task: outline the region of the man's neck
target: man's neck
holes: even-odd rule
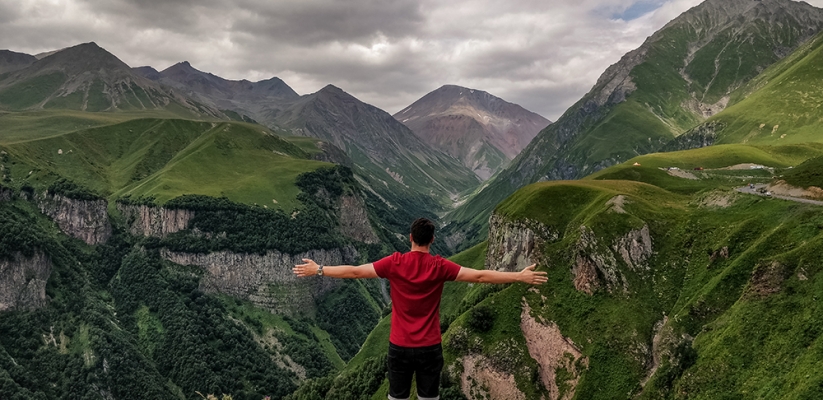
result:
[[[430,253],[430,246],[419,246],[415,244],[412,244],[411,249],[412,252],[419,252],[426,253]]]

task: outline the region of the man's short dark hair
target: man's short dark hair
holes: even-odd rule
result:
[[[420,246],[425,246],[429,245],[433,242],[434,236],[435,226],[433,222],[425,218],[418,218],[413,223],[411,227],[411,233],[413,242]]]

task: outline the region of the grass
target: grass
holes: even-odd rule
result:
[[[151,312],[146,305],[137,310],[135,318],[137,322],[138,333],[137,338],[141,348],[148,357],[153,357],[156,347],[161,344],[164,339],[164,335],[165,331],[159,318]]]
[[[0,145],[5,145],[57,136],[72,132],[79,131],[101,126],[121,123],[135,119],[156,118],[160,119],[169,118],[180,118],[170,112],[158,110],[137,112],[97,113],[66,110],[37,110],[7,113],[0,113]]]
[[[751,182],[767,182],[773,179],[772,173],[762,170],[752,170],[732,171],[719,169],[741,164],[753,163],[779,169],[799,165],[808,160],[823,154],[823,145],[816,143],[774,146],[732,145],[719,145],[698,149],[665,153],[655,153],[634,158],[626,162],[590,175],[584,180],[628,180],[648,183],[675,193],[684,194],[692,194],[720,188],[728,189],[741,186]],[[664,168],[675,167],[702,178],[698,180],[692,180],[670,175]],[[693,171],[697,167],[705,169],[702,171]]]
[[[12,169],[12,177],[19,181],[27,181],[36,186],[44,184],[55,176],[63,176],[106,196],[112,198],[128,195],[137,196],[155,196],[160,203],[184,194],[201,194],[216,197],[226,196],[233,201],[289,210],[300,205],[295,199],[300,190],[293,184],[297,176],[329,164],[305,159],[309,156],[298,147],[272,134],[263,127],[247,123],[211,122],[147,118],[82,130],[53,137],[10,144],[2,146],[16,165]]]
[[[43,102],[57,90],[67,79],[66,75],[61,72],[53,72],[53,73],[36,76],[0,90],[0,107],[12,110],[22,110],[39,104]]]
[[[799,187],[808,188],[813,186],[818,187],[823,187],[823,157],[816,157],[810,159],[794,168],[781,171],[781,178],[791,185]]]
[[[369,358],[386,356],[388,349],[391,321],[391,313],[381,319],[375,328],[371,332],[362,346],[359,352],[347,363],[344,371],[353,371]]]
[[[452,342],[458,331],[469,330],[468,343],[477,342],[481,348],[473,350],[491,358],[498,369],[513,365],[519,390],[534,398],[541,388],[529,371],[537,368],[520,343],[520,301],[527,300],[535,315],[552,322],[581,349],[588,362],[576,388],[576,398],[700,398],[817,398],[821,396],[820,355],[823,350],[822,310],[818,303],[823,273],[818,261],[823,254],[823,218],[816,206],[734,193],[743,174],[717,169],[747,162],[775,167],[786,179],[793,175],[808,182],[817,179],[822,147],[816,143],[776,146],[726,145],[680,152],[644,155],[604,170],[581,181],[541,182],[524,187],[498,205],[494,212],[512,220],[528,218],[545,224],[561,235],[538,250],[549,264],[538,267],[548,272],[549,282],[533,292],[520,285],[512,285],[499,292],[482,295],[476,288],[444,296],[443,309],[460,312],[445,334],[447,364],[459,371],[459,361],[466,351]],[[575,289],[572,271],[579,248],[581,225],[591,229],[598,243],[584,251],[592,258],[606,261],[617,277],[618,287],[601,286],[591,296]],[[616,248],[619,238],[645,225],[649,227],[654,253],[638,268],[629,268]],[[644,388],[640,384],[648,375],[648,359],[655,325],[665,317],[673,339],[658,371]],[[475,332],[468,321],[472,308],[491,308],[495,316],[491,331]],[[703,165],[698,181],[674,177],[659,169],[672,166],[688,169]],[[453,257],[467,264],[483,265],[484,244]],[[606,202],[619,194],[625,195],[625,214],[617,213]],[[763,282],[753,278],[769,265],[778,265],[776,272]],[[725,206],[703,205],[707,196],[729,197]],[[760,180],[772,180],[771,173],[761,171]],[[716,255],[725,248],[729,258]],[[602,270],[596,279],[605,283]],[[512,349],[503,355],[498,348]]]
[[[820,80],[823,74],[823,36],[818,36],[799,49],[797,52],[774,65],[749,84],[743,87],[732,95],[736,103],[709,120],[722,123],[724,127],[718,134],[720,143],[790,144],[794,143],[821,142],[820,127],[822,120],[819,111],[823,101],[820,88]]]
[[[281,315],[273,314],[267,310],[255,306],[249,302],[241,300],[224,295],[218,295],[219,298],[231,315],[239,321],[244,321],[251,329],[262,328],[256,333],[259,335],[269,331],[279,332],[280,334],[290,336],[297,336],[310,341],[317,342],[324,353],[334,367],[339,370],[343,368],[346,364],[340,357],[331,341],[328,333],[314,325],[310,325],[312,335],[308,336],[303,333],[296,332],[286,320]],[[252,324],[248,321],[257,321]]]
[[[487,220],[496,205],[524,185],[547,179],[580,179],[601,169],[661,149],[672,139],[704,122],[704,118],[689,109],[686,102],[695,101],[713,104],[736,89],[730,96],[734,105],[707,121],[721,121],[726,126],[718,140],[724,144],[744,143],[776,145],[821,141],[819,108],[822,104],[819,80],[823,74],[820,45],[823,36],[816,38],[816,44],[800,46],[796,53],[779,62],[773,50],[776,42],[788,48],[800,45],[798,33],[805,30],[788,14],[775,15],[773,20],[751,22],[745,26],[745,34],[734,34],[734,29],[741,29],[736,20],[725,27],[695,9],[686,20],[670,24],[644,45],[642,62],[629,73],[634,88],[625,100],[598,98],[596,107],[594,95],[613,96],[611,92],[600,93],[610,83],[606,79],[593,88],[592,92],[570,108],[559,120],[542,131],[537,137],[511,165],[491,180],[485,188],[447,216],[451,232],[460,232],[473,238],[475,243],[486,239]],[[627,179],[661,183],[669,179],[653,170],[640,171],[642,177],[628,171],[612,175],[610,179]],[[671,180],[666,187],[682,194],[701,189],[684,181],[678,184]],[[714,35],[698,49],[691,49],[690,45],[703,42],[711,30]],[[684,67],[691,84],[679,73]],[[777,124],[779,129],[774,136],[770,133]],[[690,55],[694,56],[688,64],[683,63]],[[764,74],[757,74],[769,66]]]
[[[322,153],[322,150],[318,148],[317,143],[319,140],[315,138],[309,137],[290,136],[288,137],[284,137],[285,140],[292,144],[293,144],[308,154],[312,155]]]

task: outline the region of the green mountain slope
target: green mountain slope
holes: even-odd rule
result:
[[[210,105],[221,110],[231,110],[243,115],[247,115],[265,125],[271,125],[272,120],[287,106],[301,97],[284,82],[276,77],[258,82],[226,80],[215,75],[197,70],[187,62],[181,62],[159,72],[150,67],[135,68],[135,72],[144,77],[176,89],[201,103]]]
[[[89,129],[50,138],[0,146],[15,163],[8,165],[10,179],[35,184],[40,181],[47,182],[58,177],[65,177],[108,197],[135,196],[155,196],[160,203],[184,194],[199,194],[217,197],[225,196],[235,201],[289,210],[297,205],[296,197],[300,190],[293,184],[297,176],[329,164],[311,160],[305,152],[260,126],[248,124],[223,122],[219,123],[147,118]]]
[[[334,372],[355,354],[377,322],[385,302],[377,282],[288,282],[293,257],[342,257],[347,264],[393,252],[397,239],[385,230],[385,205],[362,189],[347,168],[312,160],[307,152],[321,154],[314,140],[285,141],[257,124],[145,118],[0,146],[0,170],[4,175],[0,193],[0,267],[7,272],[0,277],[0,354],[7,355],[0,363],[0,398],[78,398],[102,391],[112,397],[200,398],[200,393],[231,393],[236,399],[282,398],[306,378],[318,378]],[[185,213],[191,218],[176,233],[135,233],[135,218],[147,221],[145,216],[112,211],[123,206],[138,207],[137,212],[151,215],[153,206],[165,205],[176,217],[160,209],[158,224],[173,224]],[[113,235],[94,247],[63,235],[65,221],[112,224]],[[69,205],[51,213],[48,195]],[[233,276],[214,278],[212,268],[226,266]],[[107,196],[112,217],[105,216],[106,204],[99,196]],[[222,281],[220,291],[207,288]],[[205,265],[197,259],[217,260]],[[96,215],[104,220],[87,221]]]
[[[546,179],[575,179],[639,155],[659,150],[672,140],[724,108],[729,103],[732,92],[744,85],[765,69],[817,34],[823,26],[823,11],[805,3],[786,0],[737,0],[731,1],[709,0],[681,15],[646,40],[642,46],[624,56],[621,61],[607,69],[590,92],[574,105],[557,121],[542,131],[516,159],[478,194],[470,199],[449,217],[455,223],[449,230],[462,236],[482,229],[491,210],[497,203],[523,185]]]
[[[0,279],[4,291],[0,296],[0,394],[3,399],[53,398],[66,399],[109,397],[113,398],[200,399],[199,393],[231,393],[235,399],[281,398],[293,391],[301,379],[321,377],[344,366],[335,343],[365,339],[321,329],[320,324],[370,330],[379,317],[380,297],[371,297],[374,290],[358,283],[332,290],[319,299],[315,316],[307,314],[296,317],[272,313],[244,301],[219,294],[205,294],[199,285],[205,270],[192,266],[182,266],[166,261],[151,240],[126,234],[120,225],[107,243],[91,247],[60,233],[57,226],[30,203],[8,195],[7,188],[0,188],[4,195],[0,203],[0,265],[6,273]],[[356,318],[374,319],[365,327]],[[342,315],[333,313],[342,309],[353,311]]]
[[[475,187],[479,181],[471,171],[455,159],[427,145],[409,129],[385,112],[358,100],[340,89],[330,85],[314,94],[306,96],[284,111],[275,121],[277,125],[290,130],[292,134],[323,139],[346,151],[356,165],[356,172],[368,181],[369,186],[382,196],[406,197],[408,204],[420,203],[415,208],[432,214],[461,192]]]
[[[0,76],[0,109],[18,111],[23,110],[62,109],[96,112],[102,111],[155,110],[166,110],[183,117],[196,118],[225,118],[224,114],[214,108],[198,103],[171,90],[136,74],[123,62],[94,43],[86,43],[58,51],[32,63],[28,66]]]
[[[755,79],[732,94],[732,105],[674,142],[673,146],[683,148],[696,147],[718,143],[741,143],[774,144],[817,142],[823,140],[820,130],[821,121],[819,114],[823,98],[820,94],[820,80],[823,75],[823,36],[818,35],[794,53],[765,71]]]
[[[524,187],[496,207],[493,240],[504,240],[503,253],[492,250],[497,244],[485,243],[451,258],[469,267],[511,268],[511,260],[525,255],[549,273],[549,283],[535,289],[520,284],[504,286],[452,284],[445,292],[442,306],[446,357],[443,398],[509,398],[615,399],[817,398],[823,394],[820,384],[823,309],[817,302],[823,273],[817,261],[823,249],[819,206],[737,193],[734,189],[752,182],[769,182],[783,167],[820,161],[823,144],[774,146],[723,145],[694,150],[640,156],[577,181],[542,182]],[[355,361],[385,354],[388,326],[376,329]],[[535,247],[521,254],[524,243],[505,242],[506,238],[524,238],[524,228],[536,236]],[[385,396],[385,386],[365,395]],[[773,168],[752,170],[751,163]],[[305,387],[296,393],[309,393]]]
[[[27,54],[14,52],[6,50],[0,50],[0,75],[18,70],[27,67],[36,61],[35,57]]]

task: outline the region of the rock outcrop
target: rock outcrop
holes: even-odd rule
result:
[[[620,288],[624,291],[628,291],[628,283],[624,275],[618,268],[617,257],[620,257],[627,267],[635,271],[639,271],[648,269],[647,261],[653,256],[653,241],[647,224],[640,229],[632,230],[614,240],[610,248],[604,245],[591,228],[580,226],[580,236],[577,242],[572,271],[574,278],[574,285],[577,290],[590,294],[602,287],[610,291]]]
[[[623,237],[618,238],[611,247],[618,253],[629,268],[634,270],[644,267],[648,268],[645,262],[651,257],[653,252],[652,247],[652,240],[650,234],[648,225],[644,225],[641,229],[631,231]]]
[[[558,240],[560,234],[538,221],[527,219],[513,221],[501,215],[493,214],[490,219],[489,226],[489,232],[488,247],[485,268],[490,270],[511,271],[518,271],[531,264],[542,262],[540,249],[544,244]]]
[[[0,311],[31,310],[43,307],[48,303],[45,291],[47,281],[51,272],[52,264],[49,258],[42,252],[36,252],[32,257],[27,257],[20,253],[15,254],[12,260],[6,260],[0,259]]]
[[[461,389],[464,394],[470,400],[492,399],[525,400],[525,394],[518,389],[516,383],[514,375],[499,370],[493,367],[492,362],[486,357],[481,355],[473,354],[463,358],[462,363],[463,371],[461,377]]]
[[[574,278],[574,285],[576,289],[591,295],[598,289],[604,286],[610,291],[620,286],[627,287],[625,279],[617,268],[616,258],[608,248],[604,248],[592,230],[585,226],[580,226],[580,236],[575,247],[576,249],[572,270]]]
[[[10,189],[5,188],[0,186],[0,201],[10,201],[13,197],[13,191]]]
[[[270,251],[263,255],[234,253],[225,251],[202,254],[184,253],[161,250],[162,257],[177,264],[198,266],[204,270],[199,286],[205,293],[219,293],[250,301],[255,305],[278,314],[293,315],[299,313],[311,313],[314,309],[314,300],[340,284],[339,280],[316,277],[297,279],[292,272],[293,265],[302,263],[302,258],[311,258],[320,264],[329,265],[351,264],[357,260],[358,253],[352,246],[340,249],[324,250],[313,250],[295,255],[291,255],[274,251]]]
[[[530,356],[540,365],[540,379],[543,385],[549,392],[551,400],[568,400],[573,398],[582,371],[578,371],[578,366],[588,367],[588,358],[584,357],[581,351],[570,339],[563,336],[558,326],[553,323],[542,323],[531,316],[531,309],[524,297],[521,315],[521,327]],[[557,369],[566,369],[565,380],[558,382]]]
[[[717,121],[712,121],[700,125],[688,131],[674,139],[665,146],[662,151],[676,151],[707,147],[713,145],[717,139],[718,133],[724,129],[725,125]]]
[[[747,296],[755,298],[765,298],[780,292],[783,286],[783,282],[791,275],[791,270],[784,265],[776,261],[762,262],[758,264],[752,274],[745,292]]]
[[[343,235],[354,240],[370,244],[380,243],[380,240],[370,224],[366,205],[362,198],[357,196],[341,196],[339,203],[339,218],[340,228]]]
[[[41,212],[54,220],[62,231],[68,235],[82,240],[90,245],[105,243],[112,236],[112,229],[107,212],[107,201],[102,199],[94,200],[81,200],[69,198],[58,194],[45,193],[36,197],[36,202]]]
[[[125,218],[132,234],[144,236],[165,237],[166,235],[187,229],[189,221],[194,217],[194,212],[189,210],[177,209],[169,209],[162,207],[155,207],[143,205],[133,205],[118,203],[117,208]]]

